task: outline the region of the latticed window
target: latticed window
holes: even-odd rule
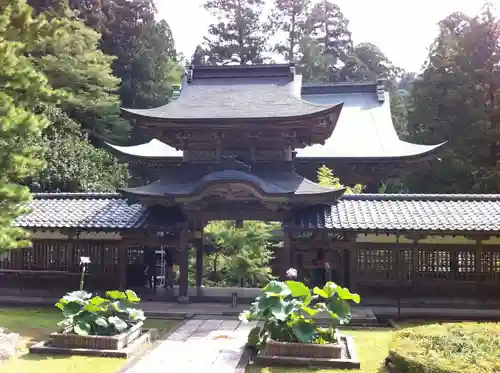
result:
[[[384,249],[360,249],[358,252],[358,273],[361,278],[366,277],[381,279],[391,279],[393,266],[392,259],[392,250]]]

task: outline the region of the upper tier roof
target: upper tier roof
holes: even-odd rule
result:
[[[294,74],[292,65],[252,65],[248,66],[207,66],[194,69],[191,83],[184,85],[182,93],[178,99],[167,105],[160,108],[141,110],[124,110],[135,115],[146,116],[157,119],[182,117],[187,121],[198,119],[216,120],[219,125],[226,118],[233,118],[236,114],[251,121],[298,116],[319,115],[318,113],[333,113],[343,105],[341,112],[331,136],[322,144],[311,145],[297,151],[296,158],[301,159],[323,161],[342,159],[357,161],[388,161],[402,159],[417,159],[434,156],[436,150],[444,144],[430,145],[414,144],[400,140],[395,130],[391,115],[389,93],[385,92],[383,82],[357,82],[332,83],[321,85],[302,85],[300,76]],[[160,158],[176,160],[184,153],[154,138],[150,143],[132,146],[116,146],[108,144],[114,152],[125,156],[150,159]]]
[[[440,147],[445,143],[434,145],[419,145],[400,140],[395,130],[391,114],[389,93],[384,91],[383,82],[365,82],[357,83],[350,82],[346,83],[334,83],[322,85],[303,85],[302,90],[302,99],[318,104],[331,105],[343,103],[343,108],[332,136],[323,145],[317,144],[297,150],[297,158],[333,158],[337,159],[402,158],[409,158],[429,154]]]
[[[271,65],[218,66],[200,66],[189,71],[184,80],[180,96],[168,104],[160,107],[148,109],[122,109],[123,112],[135,118],[142,118],[159,121],[186,122],[202,122],[235,119],[250,119],[254,122],[260,120],[279,119],[286,120],[311,118],[323,115],[328,115],[334,112],[336,105],[320,104],[305,101],[300,98],[301,76],[295,74],[293,65]]]

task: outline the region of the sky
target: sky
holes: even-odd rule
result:
[[[394,64],[403,68],[408,71],[418,72],[426,58],[429,46],[437,35],[437,23],[451,13],[455,11],[460,11],[472,15],[478,13],[484,4],[483,0],[339,0],[335,1],[350,22],[349,26],[355,43],[370,42],[378,46]],[[192,55],[196,46],[201,43],[211,19],[209,14],[202,8],[203,0],[156,0],[159,19],[165,19],[169,24],[176,43],[177,50],[188,57]],[[500,0],[490,0],[498,14],[500,9]]]

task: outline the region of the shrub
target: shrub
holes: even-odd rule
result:
[[[402,373],[455,373],[459,372],[478,373],[500,372],[500,323],[445,323],[443,324],[433,324],[401,329],[395,335],[391,352],[391,361]]]
[[[252,304],[250,309],[240,314],[240,319],[244,321],[259,319],[264,321],[263,327],[257,326],[249,333],[248,345],[259,348],[263,346],[268,338],[276,341],[285,342],[314,343],[324,344],[337,342],[339,337],[338,331],[331,328],[322,328],[318,327],[314,316],[320,312],[326,312],[335,320],[342,324],[350,322],[351,316],[349,300],[359,304],[360,299],[359,295],[351,293],[347,288],[343,288],[330,281],[321,289],[316,286],[312,291],[301,282],[293,281],[271,281],[266,287],[262,289],[261,294]]]
[[[145,320],[144,311],[130,307],[140,301],[135,292],[128,290],[124,292],[116,290],[106,292],[104,297],[98,296],[93,296],[85,291],[74,291],[67,294],[57,302],[55,306],[62,311],[64,318],[58,325],[64,328],[68,332],[80,335],[89,335],[110,336],[122,333],[138,322]]]

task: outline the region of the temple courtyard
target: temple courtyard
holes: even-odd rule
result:
[[[0,363],[0,373],[17,371],[22,372],[49,371],[53,373],[151,373],[159,372],[182,373],[194,372],[205,373],[233,372],[242,373],[282,373],[286,372],[303,373],[337,373],[343,370],[275,367],[256,367],[244,346],[252,323],[242,324],[235,315],[247,305],[233,306],[219,303],[187,304],[144,301],[139,305],[149,317],[145,327],[159,329],[158,338],[129,358],[124,359],[97,357],[42,355],[28,353],[27,349],[21,352],[19,356]],[[405,338],[412,333],[422,338],[418,333],[437,332],[441,341],[448,350],[458,343],[479,349],[484,342],[467,335],[468,329],[475,335],[484,334],[481,329],[499,331],[500,323],[460,322],[449,322],[439,321],[439,315],[447,316],[454,313],[456,318],[500,319],[500,311],[493,309],[472,309],[465,306],[452,308],[419,308],[404,307],[400,311],[407,315],[407,319],[401,319],[393,324],[395,329],[367,318],[369,312],[365,307],[353,308],[353,320],[350,326],[342,327],[342,332],[351,335],[354,339],[361,368],[358,372],[363,373],[380,372],[385,360],[398,338]],[[59,329],[56,325],[61,316],[54,307],[43,306],[40,299],[30,299],[39,307],[4,306],[0,307],[0,324],[11,332],[19,334],[27,347],[47,338],[50,333]],[[496,372],[494,360],[481,362],[478,372]],[[395,312],[394,308],[373,308],[378,312]],[[470,356],[461,357],[460,352],[455,351],[456,358],[475,359]],[[412,313],[427,318],[418,320],[411,317]],[[427,356],[437,353],[430,350],[422,353]],[[2,298],[1,303],[16,300]],[[484,364],[490,364],[492,370],[486,369]],[[480,353],[472,350],[466,354]],[[439,348],[437,341],[433,348]]]

